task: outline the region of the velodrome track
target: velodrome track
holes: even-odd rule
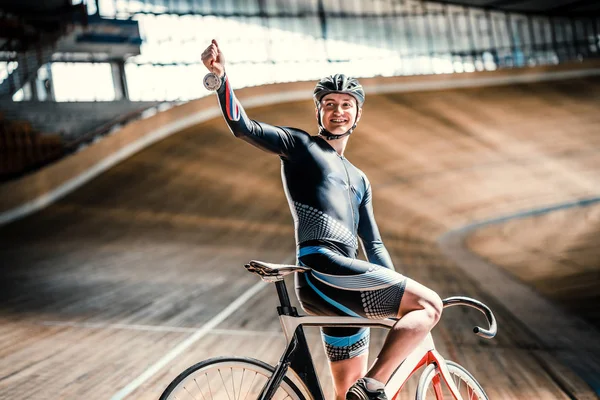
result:
[[[281,185],[279,160],[232,137],[220,116],[162,140],[127,159],[42,211],[0,228],[0,399],[156,399],[170,380],[189,365],[213,355],[246,355],[275,363],[284,345],[274,308],[275,292],[241,267],[250,259],[289,263],[295,260],[292,221]],[[469,272],[469,265],[460,266],[437,244],[443,235],[476,222],[600,196],[600,78],[592,77],[544,83],[367,96],[364,116],[348,147],[347,158],[367,173],[373,185],[375,212],[386,244],[399,271],[433,288],[443,297],[462,294],[479,299],[492,307],[499,321],[499,335],[489,342],[472,335],[471,326],[484,323],[476,311],[449,308],[433,334],[441,354],[462,364],[476,376],[492,399],[543,399],[596,398],[589,386],[572,371],[567,360],[584,351],[590,375],[599,375],[597,345],[568,336],[559,349],[547,344],[521,314],[529,304],[515,304],[515,298],[498,297],[494,282],[481,282]],[[468,247],[493,262],[504,263],[518,275],[527,266],[520,279],[556,301],[552,307],[568,309],[570,318],[598,301],[598,292],[581,292],[598,287],[598,206],[592,202],[580,206],[530,217],[505,221],[486,226],[468,239]],[[257,120],[315,131],[313,105],[308,100],[252,109],[248,113]],[[570,274],[573,295],[552,296],[551,287],[534,270],[541,256],[545,278],[553,279],[559,287],[565,266],[574,264],[588,275]],[[308,334],[326,395],[332,392],[317,331]],[[584,334],[597,337],[598,315],[585,311]],[[225,319],[222,311],[252,287],[254,291]],[[526,244],[542,231],[549,245],[533,251]],[[383,332],[373,331],[372,350],[380,346]],[[413,398],[415,381],[411,381],[402,399]],[[522,237],[515,246],[512,237]]]

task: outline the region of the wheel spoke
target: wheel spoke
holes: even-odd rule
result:
[[[434,399],[435,397],[435,393],[432,387],[430,387],[427,389],[427,393],[425,399],[429,399],[431,395]],[[432,393],[433,391],[433,395]]]
[[[250,385],[247,393],[245,397],[244,396],[244,400],[246,400],[247,397],[250,391],[251,390],[257,375],[256,371],[252,381]]]
[[[457,376],[457,382],[458,380],[457,385],[458,391],[460,394],[460,389],[462,381],[462,378],[461,380],[460,376],[457,375],[456,378]]]
[[[236,395],[235,388],[233,368],[230,368],[231,372],[231,376],[233,392],[233,400],[235,400],[236,399]]]
[[[184,386],[184,389],[192,399],[196,399],[195,398],[187,388],[187,387]]]
[[[229,393],[226,387],[226,385],[220,369],[218,369],[219,374],[223,383],[223,387],[225,391],[227,394],[229,400],[231,400],[231,396],[230,398]]]
[[[205,373],[205,376],[209,387],[209,391],[211,395],[211,400],[214,400],[214,396],[212,390],[210,386],[210,382],[208,378],[207,373]]]
[[[198,388],[203,400],[207,400],[206,399],[196,379],[194,377],[194,381],[196,384],[197,388]]]
[[[244,377],[246,369],[244,368],[242,371],[241,381],[240,384],[239,391],[239,395],[237,400],[241,397],[241,393],[243,384]]]
[[[467,391],[469,399],[470,400],[472,399],[474,394],[475,394],[474,390],[469,386],[467,384]]]

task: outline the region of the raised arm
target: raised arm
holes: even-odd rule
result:
[[[389,254],[382,241],[374,216],[372,204],[372,191],[369,181],[365,178],[366,190],[359,209],[359,219],[358,234],[361,240],[365,254],[369,262],[386,267],[390,269],[395,270]]]
[[[290,157],[295,149],[303,142],[303,135],[294,130],[290,130],[259,122],[249,119],[245,111],[237,99],[232,88],[228,77],[225,73],[224,66],[224,57],[218,46],[217,42],[214,39],[211,44],[202,54],[202,59],[205,66],[212,72],[218,75],[222,79],[222,83],[220,87],[217,91],[218,100],[224,117],[232,133],[237,137],[242,139],[263,150],[285,157]]]

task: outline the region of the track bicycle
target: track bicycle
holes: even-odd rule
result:
[[[272,264],[253,260],[245,266],[248,271],[259,275],[264,281],[275,284],[280,304],[277,309],[287,345],[277,365],[272,366],[259,360],[245,357],[218,357],[199,362],[182,372],[170,383],[161,396],[159,400],[288,400],[325,400],[312,360],[302,326],[369,327],[391,328],[398,319],[374,320],[356,317],[299,315],[295,307],[291,305],[283,277],[295,272],[306,273],[312,269],[300,266]],[[476,400],[489,400],[483,388],[465,368],[452,361],[446,361],[436,350],[430,333],[401,364],[386,384],[385,392],[389,400],[395,399],[408,379],[417,371],[423,367],[416,391],[416,400],[433,399]],[[494,315],[486,305],[469,297],[455,296],[443,300],[444,308],[459,305],[469,306],[481,311],[486,317],[490,328],[474,327],[474,332],[480,336],[489,339],[493,338],[498,330]]]

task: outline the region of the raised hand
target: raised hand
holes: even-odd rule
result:
[[[220,50],[217,42],[213,39],[211,43],[205,50],[202,54],[201,57],[203,63],[209,71],[215,74],[220,77],[224,77],[224,55]]]

